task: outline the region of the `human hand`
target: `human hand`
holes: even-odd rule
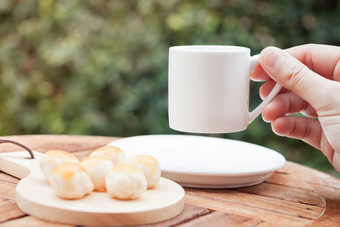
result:
[[[260,81],[267,81],[260,89],[260,97],[265,99],[277,81],[283,88],[277,97],[263,109],[262,116],[264,120],[271,123],[273,131],[277,134],[283,136],[300,139],[313,146],[321,150],[338,172],[340,172],[340,47],[323,45],[309,44],[291,48],[284,51],[274,47],[265,48],[261,53],[260,58],[260,64],[251,76],[253,80]],[[289,116],[295,113],[302,113],[307,117],[295,116]]]

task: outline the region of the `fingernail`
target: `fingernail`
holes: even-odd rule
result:
[[[272,104],[270,103],[269,103],[263,108],[262,113],[262,117],[263,121],[267,122],[265,123],[269,123],[271,122],[270,117],[269,119],[267,115],[269,114],[268,111],[268,109],[270,113],[270,109]]]
[[[278,65],[277,64],[282,56],[281,52],[277,48],[273,47],[269,47],[264,49],[262,54],[261,54],[263,58],[262,59],[263,61],[261,63],[266,65],[267,67],[274,68]]]
[[[269,121],[262,113],[262,118],[264,122],[269,123],[270,123],[270,119]]]
[[[263,117],[262,116],[263,121],[267,123],[270,123],[270,121],[266,119]]]

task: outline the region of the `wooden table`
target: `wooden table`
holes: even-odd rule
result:
[[[272,226],[340,226],[340,180],[318,171],[292,162],[288,162],[285,166],[276,172],[265,182],[256,186],[230,190],[214,189],[201,189],[185,188],[186,193],[185,200],[185,209],[180,215],[170,220],[150,226],[171,226],[175,225],[184,226],[255,226],[259,227]],[[97,148],[117,139],[112,137],[86,136],[46,135],[29,135],[27,136],[18,136],[0,137],[0,139],[11,139],[22,143],[39,152],[45,152],[52,149],[58,149],[70,152],[81,159]],[[23,212],[16,206],[15,197],[15,187],[19,180],[0,171],[0,226],[14,226],[18,227],[39,226],[71,226],[57,223],[47,222],[28,215]],[[23,149],[10,144],[0,144],[0,152],[18,151]]]

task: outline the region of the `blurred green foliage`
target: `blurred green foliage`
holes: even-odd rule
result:
[[[340,45],[340,28],[339,24],[340,2],[335,0],[324,1],[310,0],[288,1],[250,0],[233,0],[189,1],[169,0],[163,1],[151,0],[147,1],[121,0],[106,1],[102,0],[83,1],[79,0],[0,0],[0,134],[83,134],[121,136],[129,136],[141,134],[178,133],[169,129],[167,114],[167,73],[168,47],[175,45],[206,44],[237,45],[251,47],[253,54],[259,53],[265,46],[274,45],[283,48],[306,43],[318,43]],[[288,160],[299,162],[334,174],[333,169],[321,153],[300,141],[278,137],[271,130],[270,126],[258,118],[243,132],[215,136],[243,140],[272,148],[284,154]],[[251,99],[252,107],[258,104],[260,100],[257,94],[260,85],[253,83],[251,90]]]

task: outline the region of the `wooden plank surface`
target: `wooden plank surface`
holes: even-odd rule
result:
[[[295,163],[288,162],[285,166],[273,174],[270,178],[260,185],[236,189],[198,189],[186,188],[185,205],[184,211],[175,218],[149,226],[255,226],[259,227],[276,226],[339,226],[340,220],[340,180],[321,172]],[[29,135],[25,136],[18,136],[0,137],[0,139],[11,139],[22,143],[35,150],[43,153],[52,149],[60,149],[73,153],[77,158],[81,159],[97,148],[117,139],[112,137],[90,136],[44,135]],[[19,180],[0,171],[0,226],[71,226],[58,223],[47,222],[25,214],[15,204],[15,187]],[[5,152],[23,150],[11,144],[0,144],[0,153]]]

